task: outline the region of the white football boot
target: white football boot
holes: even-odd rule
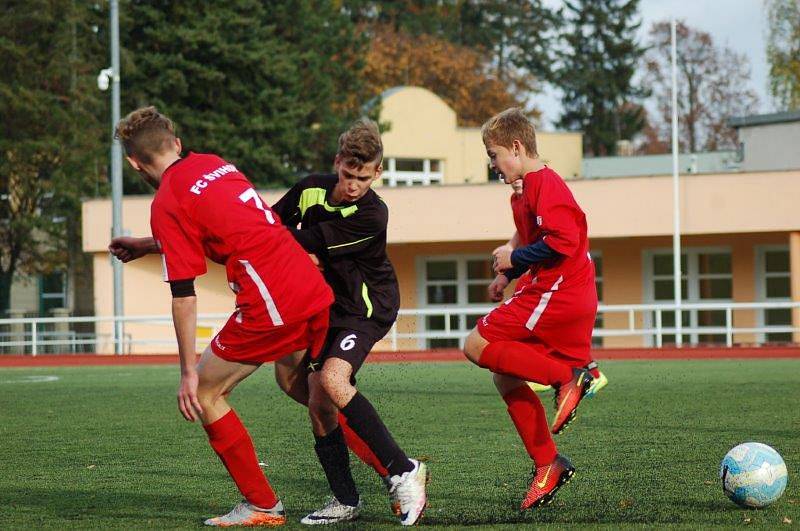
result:
[[[399,517],[400,515],[400,507],[398,502],[393,494],[392,489],[392,484],[391,477],[388,475],[380,477],[386,489],[390,499],[390,507],[393,514]]]
[[[409,526],[416,524],[423,514],[427,504],[426,488],[427,476],[426,464],[413,459],[409,459],[415,467],[410,471],[390,478],[392,485],[390,489],[390,497],[399,504],[400,512],[399,516],[402,525]]]
[[[218,526],[222,527],[241,526],[256,527],[254,526],[275,527],[286,524],[286,518],[283,503],[279,500],[274,507],[267,509],[263,509],[251,504],[247,501],[243,501],[238,504],[227,514],[205,520],[204,524],[210,526]]]
[[[300,520],[300,523],[307,525],[319,525],[332,524],[354,520],[359,517],[363,504],[360,498],[357,506],[352,506],[343,504],[333,495],[324,507],[309,514]]]

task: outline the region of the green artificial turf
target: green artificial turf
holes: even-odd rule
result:
[[[800,524],[800,487],[795,475],[800,468],[800,360],[737,360],[721,361],[606,362],[601,367],[611,382],[596,398],[582,403],[577,420],[556,440],[562,453],[570,457],[578,472],[549,507],[522,513],[517,509],[527,485],[530,463],[487,372],[464,363],[368,364],[359,375],[359,388],[374,404],[407,454],[427,460],[431,473],[430,506],[421,525],[460,528],[468,526],[504,527],[631,526],[642,527],[785,526],[784,518]],[[0,369],[0,528],[199,528],[202,518],[227,512],[240,498],[237,491],[209,446],[201,426],[185,422],[176,410],[177,367],[162,366]],[[230,400],[249,429],[261,459],[268,462],[267,475],[286,506],[292,529],[301,527],[296,521],[325,501],[328,489],[315,457],[306,412],[281,394],[273,380],[271,366],[265,366],[237,388]],[[761,441],[781,452],[789,468],[789,485],[782,499],[765,510],[742,510],[723,495],[718,477],[719,462],[730,448],[743,441]],[[370,468],[354,461],[354,473],[367,506],[355,528],[396,527],[382,483]],[[551,393],[541,395],[552,412]]]

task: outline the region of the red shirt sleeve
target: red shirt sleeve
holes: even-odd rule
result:
[[[151,228],[154,238],[159,244],[161,248],[164,277],[165,281],[189,279],[205,274],[207,269],[200,231],[193,221],[183,214],[174,199],[163,195],[154,201],[151,214]]]
[[[579,220],[583,215],[569,189],[560,177],[552,171],[543,172],[540,183],[537,190],[525,190],[526,194],[531,193],[528,197],[530,204],[535,205],[536,223],[543,234],[542,240],[556,252],[566,256],[573,256],[580,246],[581,230]]]

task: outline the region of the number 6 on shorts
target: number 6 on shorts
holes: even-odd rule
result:
[[[340,343],[340,349],[344,351],[348,351],[352,349],[355,345],[355,341],[357,338],[356,334],[351,334],[344,337]]]

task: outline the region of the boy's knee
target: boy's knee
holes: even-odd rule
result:
[[[284,393],[289,394],[291,387],[288,374],[284,372],[276,370],[275,373],[275,380],[279,387]]]
[[[323,393],[311,393],[308,404],[308,409],[309,417],[312,423],[312,427],[315,433],[324,433],[337,423],[337,418],[338,410],[328,397]]]
[[[464,353],[467,359],[480,366],[479,361],[484,349],[488,343],[478,332],[477,329],[473,329],[465,341],[464,348]]]
[[[220,388],[208,385],[202,385],[202,382],[197,389],[197,399],[203,409],[212,407],[222,398],[228,395],[231,392]]]
[[[329,395],[333,395],[340,391],[345,386],[349,385],[349,380],[344,374],[339,371],[331,369],[330,370],[327,365],[320,373],[320,384],[324,390]]]

